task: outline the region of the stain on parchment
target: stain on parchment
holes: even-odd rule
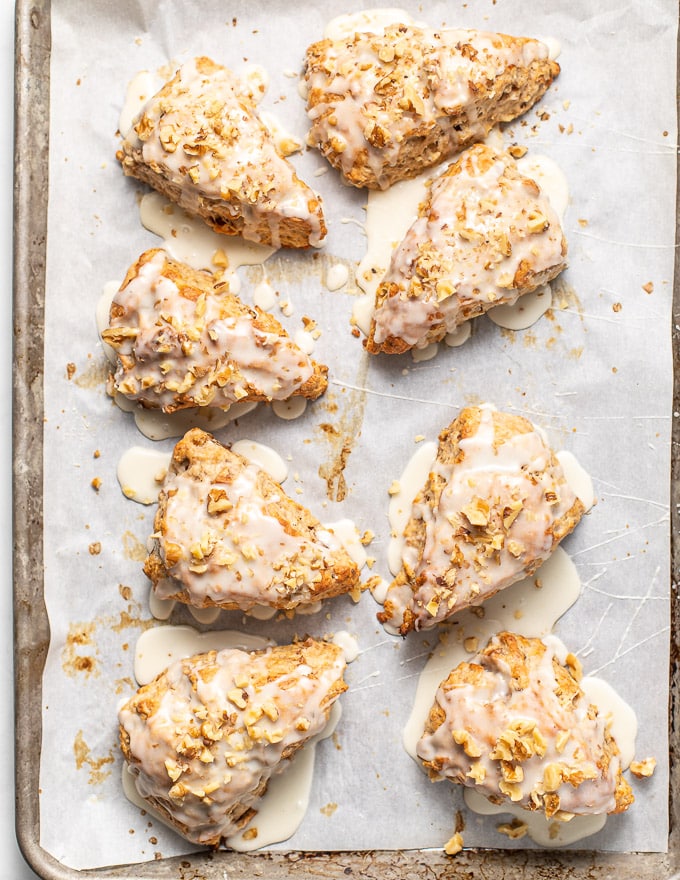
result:
[[[70,624],[65,644],[62,653],[62,667],[65,673],[71,677],[81,674],[99,676],[99,662],[96,656],[97,652],[93,637],[96,623],[90,622],[76,622]]]
[[[81,388],[88,389],[97,389],[106,384],[111,368],[110,364],[105,360],[95,360],[88,368],[78,375],[75,380],[74,384]]]
[[[111,749],[107,755],[100,757],[93,757],[84,738],[82,730],[79,730],[76,736],[73,747],[76,766],[78,770],[82,769],[86,764],[89,768],[89,777],[88,784],[93,785],[101,784],[104,780],[110,776],[112,771],[108,766],[114,764],[114,757]]]
[[[131,561],[140,562],[144,562],[148,554],[145,544],[141,541],[130,531],[126,531],[121,538],[125,558]]]
[[[339,417],[333,422],[320,423],[319,430],[323,439],[329,446],[328,458],[319,467],[318,474],[327,484],[326,494],[331,501],[343,501],[348,493],[344,472],[348,460],[361,434],[366,402],[366,393],[363,389],[365,385],[368,369],[368,355],[363,353],[356,378],[357,389],[348,389],[346,394],[333,396],[326,404],[328,412],[334,409]]]

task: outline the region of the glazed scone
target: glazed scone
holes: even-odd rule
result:
[[[486,407],[468,407],[440,434],[436,459],[423,489],[416,496],[403,537],[402,568],[389,587],[379,620],[405,635],[411,630],[430,629],[464,608],[476,605],[533,572],[547,559],[559,542],[575,528],[585,509],[567,482],[561,465],[539,431],[525,418]]]
[[[289,498],[278,483],[261,468],[220,444],[213,436],[199,429],[191,429],[175,446],[170,467],[160,492],[151,550],[143,567],[157,596],[200,607],[211,606],[248,611],[256,605],[288,610],[345,593],[359,593],[359,571],[338,538],[301,505]]]
[[[544,812],[548,819],[568,821],[575,815],[622,813],[634,800],[630,786],[623,776],[619,750],[610,730],[610,721],[588,700],[580,686],[581,673],[579,661],[551,636],[543,640],[501,631],[471,661],[459,664],[440,685],[416,752],[434,780],[445,778],[478,791],[495,804],[511,803],[528,810]]]
[[[270,776],[284,771],[295,752],[325,727],[333,703],[346,688],[343,678],[345,663],[341,650],[333,644],[310,640],[251,653],[236,649],[209,652],[175,662],[123,705],[118,714],[121,749],[134,778],[138,793],[190,842],[214,847],[250,822],[257,812],[257,801],[265,793]]]
[[[314,400],[327,389],[327,367],[317,364],[293,342],[276,318],[256,307],[250,308],[231,292],[226,282],[217,282],[210,273],[197,271],[185,264],[172,260],[163,249],[152,249],[143,253],[130,268],[111,305],[109,325],[102,333],[102,339],[114,349],[119,363],[107,386],[110,394],[117,393],[148,408],[157,408],[169,413],[190,407],[210,407],[225,410],[237,402],[285,400],[298,395]]]
[[[365,344],[368,352],[400,353],[437,342],[465,322],[499,305],[510,304],[554,278],[566,267],[567,246],[557,214],[535,181],[521,174],[512,155],[478,144],[468,149],[430,184],[427,199],[420,204],[418,217],[392,255],[389,268],[377,289],[374,315]]]
[[[397,181],[410,178],[485,137],[493,125],[515,119],[541,98],[559,72],[559,64],[550,60],[547,46],[536,40],[473,30],[423,28],[414,25],[390,24],[382,33],[360,32],[340,41],[325,39],[308,47],[304,74],[307,91],[307,109],[311,124],[308,139],[353,186],[385,189]]]
[[[253,99],[233,72],[204,56],[185,63],[143,108],[116,154],[125,174],[139,179],[181,206],[187,213],[201,217],[215,231],[276,247],[302,248],[321,243],[326,233],[321,199],[310,187],[299,179],[292,165],[279,152],[273,139],[260,119]]]

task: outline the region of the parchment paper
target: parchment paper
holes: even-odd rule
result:
[[[675,81],[676,4],[668,0],[624,5],[612,0],[527,4],[518,0],[417,4],[404,0],[403,7],[434,25],[465,26],[559,39],[562,73],[542,103],[511,127],[513,138],[556,160],[569,180],[571,199],[564,226],[570,249],[568,270],[555,286],[553,311],[525,332],[503,332],[486,318],[475,321],[472,339],[460,349],[442,348],[435,359],[416,365],[409,356],[368,358],[349,326],[355,286],[331,293],[324,284],[326,270],[340,260],[352,268],[364,253],[363,194],[344,187],[314,151],[293,158],[300,174],[323,194],[330,232],[322,251],[274,257],[265,267],[269,281],[295,308],[286,325],[293,331],[307,314],[323,329],[314,356],[330,366],[330,390],[297,421],[283,422],[264,407],[218,433],[221,441],[255,438],[292,457],[287,488],[326,522],[346,516],[377,535],[368,553],[376,557],[375,572],[387,577],[387,489],[413,453],[417,434],[432,441],[465,403],[485,401],[527,415],[546,430],[555,447],[571,449],[593,476],[598,504],[565,544],[585,584],[577,605],[559,622],[556,633],[582,658],[586,673],[604,676],[638,713],[638,758],[654,755],[659,763],[653,779],[634,783],[636,804],[580,846],[603,850],[665,850],[667,837],[667,701],[669,561],[669,467],[672,368],[670,343],[676,150]],[[51,163],[45,366],[45,586],[52,640],[44,681],[44,724],[41,790],[41,843],[57,859],[76,869],[188,852],[186,842],[133,807],[121,793],[116,714],[118,700],[132,692],[133,645],[143,628],[156,625],[148,611],[148,585],[140,563],[154,512],[124,498],[114,476],[119,456],[133,444],[151,444],[104,394],[106,366],[95,324],[95,306],[105,281],[119,278],[143,250],[160,242],[140,226],[136,196],[145,189],[124,178],[115,159],[117,121],[128,81],[138,71],[204,53],[237,69],[247,62],[265,65],[272,81],[263,103],[303,137],[307,120],[292,72],[300,69],[305,45],[320,37],[328,19],[348,9],[335,2],[268,3],[118,2],[114,4],[53,0]],[[223,613],[215,628],[244,627],[282,640],[307,632],[318,637],[344,628],[357,636],[363,653],[348,669],[349,690],[337,736],[319,746],[311,804],[301,829],[283,848],[310,850],[441,847],[450,836],[462,798],[453,784],[432,785],[401,747],[401,734],[433,635],[389,638],[375,620],[376,604],[367,593],[358,605],[340,598],[315,616],[264,624]],[[496,820],[465,813],[465,843],[474,846],[532,846],[497,834]],[[334,498],[345,483],[345,500],[328,500],[325,478],[347,447],[343,479],[330,480]],[[241,271],[244,299],[261,278],[261,270]]]

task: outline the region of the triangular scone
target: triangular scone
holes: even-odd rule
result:
[[[493,125],[515,119],[541,98],[559,72],[559,65],[549,59],[548,47],[537,40],[471,30],[422,28],[411,25],[392,24],[380,34],[361,32],[337,41],[326,39],[309,46],[306,55],[305,81],[308,91],[307,108],[311,123],[308,139],[354,186],[385,189],[398,180],[410,178],[453,155],[457,151],[484,138]]]
[[[402,568],[390,586],[379,619],[404,634],[410,631],[431,628],[460,610],[481,603],[500,590],[534,572],[565,536],[575,528],[585,509],[568,484],[561,465],[541,434],[523,417],[500,412],[488,407],[465,408],[440,435],[437,456],[424,487],[414,500],[411,516],[403,535]]]
[[[189,407],[211,407],[225,410],[237,402],[285,400],[298,395],[314,400],[327,389],[327,367],[317,364],[293,342],[276,318],[256,307],[250,308],[229,291],[228,282],[217,282],[213,276],[172,260],[163,249],[151,249],[142,254],[130,268],[111,306],[109,327],[102,332],[102,339],[115,350],[118,360],[117,368],[109,383],[109,393],[118,393],[146,407],[172,412]]]
[[[333,703],[346,688],[343,678],[345,663],[341,650],[336,645],[311,640],[250,653],[231,648],[197,655],[176,662],[133,696],[119,711],[121,748],[140,795],[159,811],[167,821],[191,842],[215,847],[251,821],[271,776],[285,770],[296,751],[325,727]]]
[[[140,179],[179,205],[190,214],[199,216],[216,231],[276,247],[306,247],[319,244],[326,235],[321,199],[310,187],[298,178],[293,167],[279,152],[273,139],[260,119],[254,102],[234,73],[205,57],[198,57],[182,66],[176,73],[144,107],[124,139],[117,155],[125,174]]]
[[[191,429],[177,444],[160,493],[152,549],[143,568],[153,583],[155,593],[162,598],[172,598],[191,605],[250,610],[256,604],[286,610],[359,589],[359,571],[336,536],[322,525],[308,510],[288,497],[276,481],[258,466],[220,444],[213,436],[199,429]]]
[[[622,813],[633,803],[632,789],[623,777],[619,749],[610,731],[610,720],[589,701],[580,686],[581,673],[579,661],[554,638],[542,640],[501,631],[470,661],[459,664],[440,685],[416,752],[434,780],[447,779],[474,789],[496,804],[512,804],[531,811],[542,811],[548,819],[568,821],[575,815]]]
[[[418,217],[392,255],[390,266],[376,292],[376,303],[366,347],[369,352],[399,353],[438,342],[464,322],[498,305],[509,304],[557,276],[565,268],[566,244],[558,216],[534,180],[521,175],[514,159],[506,152],[496,152],[482,144],[469,148],[449,168],[431,183],[427,199],[420,205]]]

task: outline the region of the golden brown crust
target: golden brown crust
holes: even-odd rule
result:
[[[287,560],[284,566],[268,572],[268,576],[279,585],[279,590],[262,592],[256,602],[285,610],[358,590],[360,578],[358,567],[340,544],[334,550],[319,543],[317,535],[324,528],[310,511],[289,497],[275,480],[262,469],[258,469],[254,489],[262,503],[261,512],[281,524],[283,531],[302,547],[304,541],[306,555]],[[188,549],[167,541],[169,492],[162,488],[154,523],[156,538],[144,565],[144,570],[155,586],[164,581],[164,597],[201,607],[217,606],[227,609],[248,608],[255,601],[252,594],[244,592],[238,599],[220,598],[219,593],[197,596],[193,590],[178,579],[175,555]],[[175,445],[169,475],[180,474],[197,484],[207,481],[222,486],[229,495],[228,487],[251,465],[245,458],[220,444],[212,435],[199,429],[192,429]],[[230,590],[239,595],[237,581],[230,579]],[[229,523],[228,512],[220,527],[226,529]],[[284,589],[284,584],[294,584],[290,589]],[[274,560],[265,560],[266,564],[274,564]]]

